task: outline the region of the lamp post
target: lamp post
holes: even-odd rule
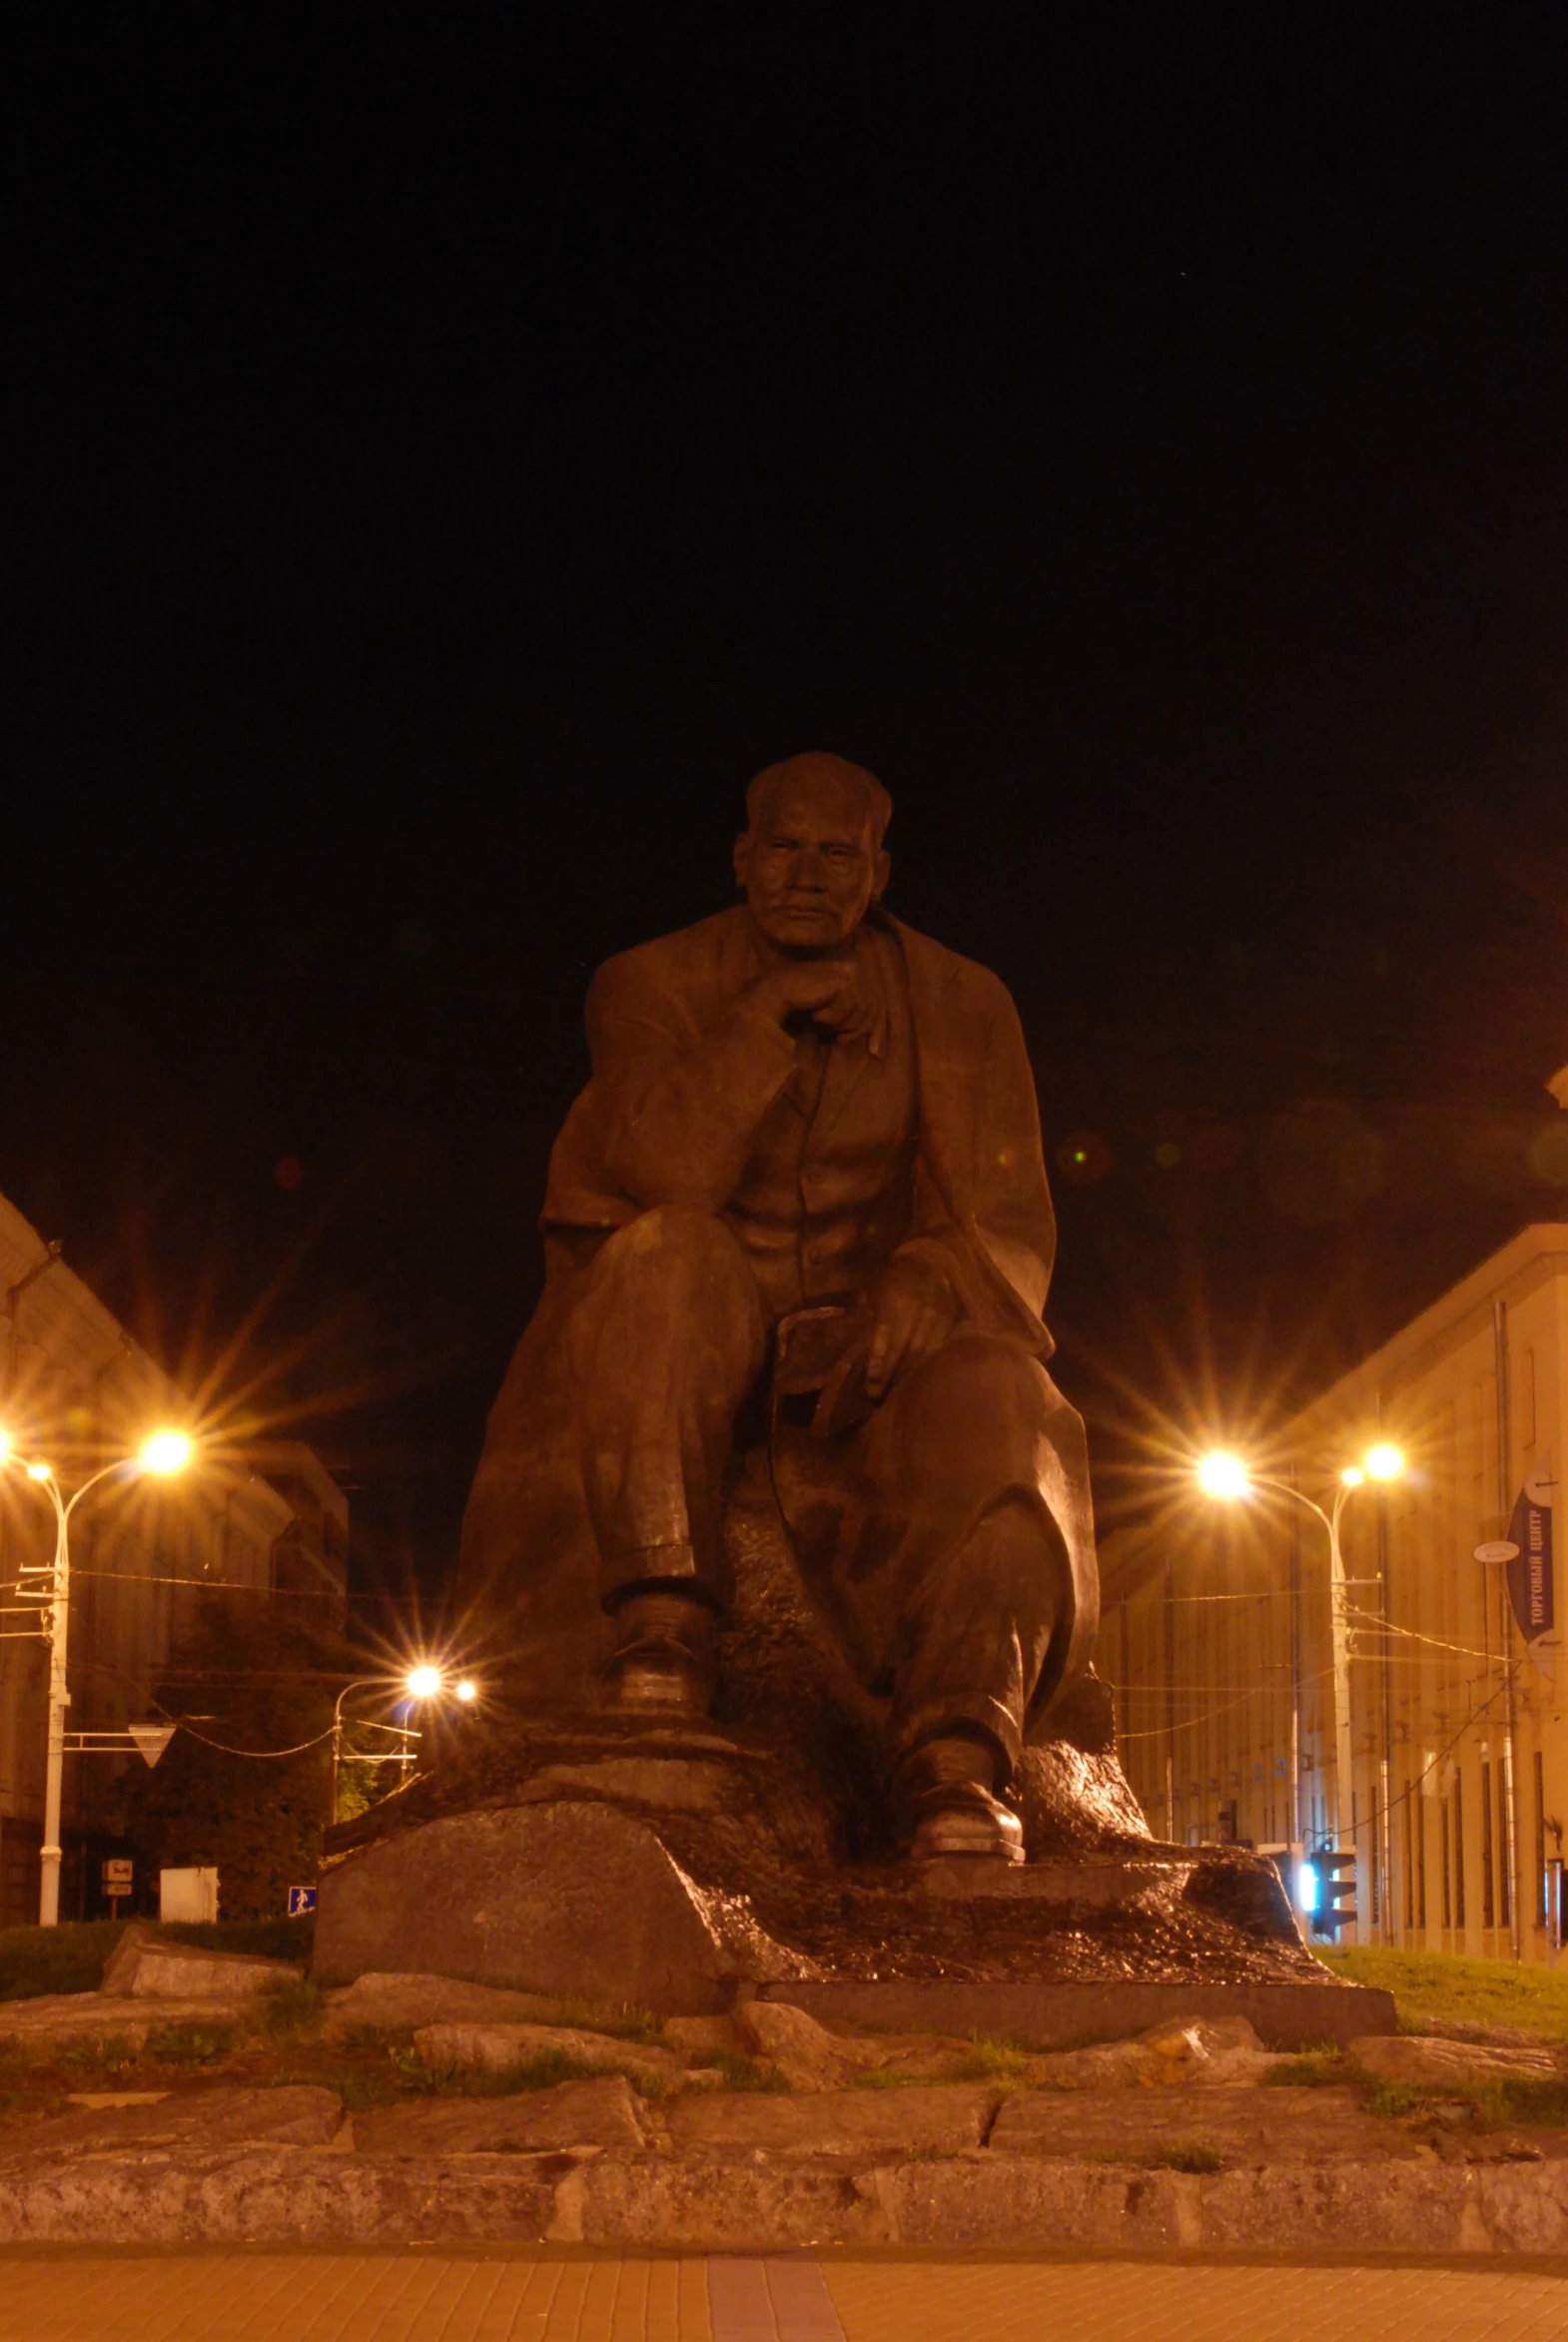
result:
[[[369,1676],[350,1680],[342,1687],[335,1702],[333,1726],[329,1822],[337,1823],[340,1767],[343,1762],[412,1762],[411,1757],[392,1752],[386,1755],[351,1753],[346,1759],[341,1751],[344,1726],[343,1704],[350,1692],[363,1688],[395,1689],[411,1700],[422,1702],[442,1696],[447,1687],[441,1669],[428,1663],[418,1663],[401,1675]],[[477,1686],[465,1677],[454,1685],[452,1696],[466,1705],[476,1697]],[[404,1738],[416,1737],[399,1727],[373,1723],[373,1728],[385,1730]]]
[[[49,1928],[58,1925],[64,1754],[66,1750],[65,1714],[71,1702],[67,1679],[70,1587],[70,1523],[78,1505],[92,1489],[118,1474],[140,1471],[167,1478],[184,1469],[192,1455],[192,1442],[179,1431],[162,1430],[149,1437],[135,1454],[115,1459],[91,1475],[67,1498],[62,1492],[53,1466],[39,1459],[25,1462],[13,1452],[9,1436],[0,1431],[0,1463],[16,1464],[51,1505],[55,1516],[55,1547],[52,1562],[41,1566],[22,1565],[20,1575],[46,1581],[33,1597],[48,1613],[48,1623],[40,1630],[50,1649],[45,1807],[41,1864],[39,1925]]]
[[[1352,1493],[1369,1482],[1386,1483],[1401,1477],[1406,1464],[1402,1452],[1389,1442],[1376,1442],[1359,1461],[1342,1469],[1329,1510],[1289,1481],[1254,1473],[1242,1458],[1221,1450],[1203,1457],[1195,1470],[1199,1487],[1210,1497],[1225,1502],[1243,1501],[1256,1489],[1265,1489],[1306,1507],[1321,1521],[1328,1533],[1330,1573],[1330,1615],[1335,1753],[1334,1833],[1336,1847],[1354,1846],[1350,1818],[1350,1789],[1353,1759],[1350,1697],[1347,1589],[1341,1542],[1341,1518]]]

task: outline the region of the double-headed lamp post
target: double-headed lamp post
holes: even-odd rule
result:
[[[1195,1468],[1198,1485],[1207,1496],[1223,1502],[1245,1501],[1258,1489],[1278,1494],[1306,1507],[1322,1522],[1328,1533],[1330,1572],[1330,1610],[1335,1752],[1335,1847],[1354,1846],[1350,1830],[1350,1787],[1353,1763],[1349,1671],[1349,1620],[1340,1528],[1343,1509],[1354,1491],[1369,1483],[1389,1483],[1404,1474],[1405,1458],[1398,1446],[1380,1440],[1369,1447],[1358,1462],[1342,1468],[1329,1510],[1287,1480],[1254,1473],[1244,1459],[1229,1451],[1216,1451],[1204,1456]]]
[[[449,1696],[466,1706],[477,1697],[477,1685],[466,1677],[450,1685],[441,1667],[429,1662],[418,1662],[402,1673],[352,1679],[341,1688],[335,1703],[332,1743],[330,1822],[336,1824],[340,1770],[343,1763],[413,1762],[412,1758],[398,1752],[350,1752],[346,1757],[342,1748],[344,1726],[343,1703],[351,1691],[366,1688],[399,1692],[405,1699],[420,1703]],[[372,1729],[390,1732],[400,1738],[417,1737],[398,1727],[366,1720]]]
[[[0,1429],[0,1464],[16,1466],[54,1509],[56,1532],[53,1562],[38,1566],[23,1565],[19,1576],[43,1581],[35,1595],[49,1621],[40,1629],[50,1648],[50,1668],[45,1805],[40,1884],[40,1926],[58,1925],[64,1756],[66,1752],[66,1712],[71,1702],[67,1679],[70,1588],[70,1525],[77,1506],[95,1487],[118,1474],[143,1473],[166,1478],[181,1472],[192,1458],[192,1441],[178,1430],[166,1429],[153,1433],[132,1455],[116,1458],[96,1471],[66,1498],[53,1467],[41,1459],[25,1460],[16,1453],[9,1435]]]

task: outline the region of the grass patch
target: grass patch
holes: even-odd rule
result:
[[[747,2092],[787,2092],[790,2085],[780,2071],[773,2065],[741,2053],[725,2050],[717,2050],[704,2057],[704,2063],[719,2070],[724,2076],[723,2087],[729,2090]]]
[[[317,1986],[307,1980],[286,1979],[260,1997],[260,2016],[267,2032],[275,2039],[287,2038],[315,2028],[321,2020],[321,1995]]]
[[[1434,2025],[1462,2022],[1516,2026],[1550,2040],[1568,2040],[1568,1965],[1554,1970],[1539,1965],[1373,1947],[1317,1951],[1313,1953],[1331,1972],[1350,1982],[1384,1988],[1392,1993],[1401,2030],[1423,2031]]]
[[[219,2019],[197,2019],[154,2026],[147,2035],[143,2055],[149,2062],[186,2069],[215,2064],[234,2053],[243,2028],[232,2022]]]
[[[0,1930],[0,2000],[14,2000],[52,1994],[96,1991],[101,1981],[104,1965],[124,1930],[125,1923],[104,1921],[63,1925],[49,1929],[33,1926]]]
[[[1488,2077],[1451,2092],[1445,2085],[1444,2095],[1461,2095],[1470,2100],[1481,2128],[1502,2128],[1522,2123],[1568,2128],[1568,2078],[1517,2076]]]
[[[60,2043],[51,2061],[77,2086],[97,2080],[119,2080],[136,2069],[144,2053],[129,2037],[118,2035],[99,2035]]]
[[[339,2029],[336,2038],[345,2050],[390,2053],[394,2044],[407,2045],[411,2040],[412,2027],[400,2031],[368,2022],[355,2022]]]
[[[315,1915],[300,1918],[259,1921],[222,1921],[215,1923],[170,1923],[157,1931],[173,1941],[211,1951],[255,1954],[308,1964],[314,1945]]]
[[[1366,2078],[1360,2068],[1348,2060],[1336,2044],[1325,2044],[1311,2048],[1267,2070],[1262,2078],[1265,2086],[1321,2087],[1346,2085]]]
[[[982,2082],[1009,2088],[1022,2086],[1027,2078],[1027,2053],[1014,2042],[1004,2037],[976,2033],[971,2035],[969,2051],[954,2071],[954,2079],[959,2081]]]
[[[1222,2169],[1222,2159],[1217,2150],[1205,2143],[1193,2141],[1178,2141],[1172,2144],[1159,2158],[1160,2166],[1190,2174],[1212,2174]]]
[[[1432,2094],[1412,2084],[1386,2080],[1375,2080],[1362,2097],[1362,2110],[1381,2119],[1398,2120],[1415,2113],[1425,2104],[1430,2103]]]
[[[591,2060],[563,2046],[548,2045],[505,2067],[453,2064],[433,2068],[422,2065],[411,2049],[394,2048],[389,2053],[392,2065],[409,2088],[419,2094],[472,2097],[501,2097],[547,2089],[567,2081],[599,2078],[611,2074],[623,2074],[643,2096],[655,2097],[664,2094],[664,2078],[631,2058],[608,2063]]]

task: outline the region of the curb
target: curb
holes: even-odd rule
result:
[[[1182,2249],[1550,2255],[1568,2252],[1568,2160],[1464,2165],[1402,2161],[1251,2166],[1209,2175],[1001,2155],[985,2148],[934,2160],[798,2162],[565,2152],[408,2158],[357,2156],[325,2147],[199,2153],[99,2154],[0,2164],[0,2244],[380,2246],[546,2243],[760,2253],[829,2245],[1067,2247],[1117,2251]]]

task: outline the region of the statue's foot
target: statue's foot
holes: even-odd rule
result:
[[[897,1795],[910,1860],[920,1863],[956,1857],[979,1857],[1021,1864],[1025,1858],[1022,1825],[1017,1814],[993,1793],[999,1759],[995,1744],[974,1734],[961,1731],[927,1740],[908,1754],[901,1769]]]
[[[929,1862],[955,1857],[983,1857],[1020,1865],[1025,1859],[1022,1825],[1017,1813],[978,1785],[951,1785],[923,1797],[908,1852],[911,1862]]]
[[[713,1687],[713,1617],[706,1605],[680,1594],[660,1593],[633,1596],[617,1613],[618,1642],[605,1670],[608,1705],[627,1712],[652,1711],[700,1717],[706,1714]]]

